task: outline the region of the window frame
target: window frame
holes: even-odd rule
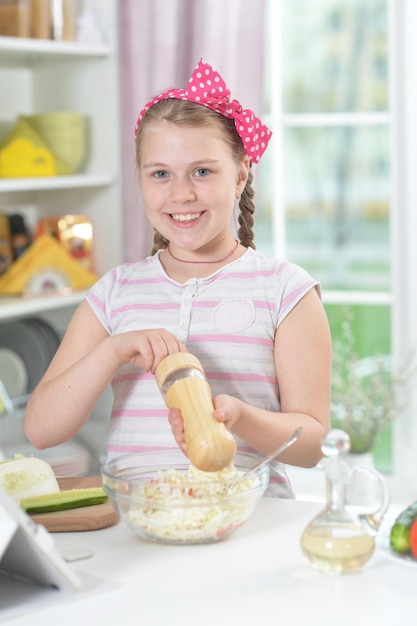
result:
[[[394,355],[399,362],[404,361],[412,346],[417,346],[417,302],[416,283],[413,273],[413,268],[417,267],[417,250],[415,233],[417,233],[417,173],[412,172],[417,162],[417,83],[415,79],[415,60],[417,53],[417,43],[415,33],[415,25],[417,21],[417,4],[412,0],[390,0],[389,5],[391,33],[390,42],[391,75],[390,90],[392,121],[392,214],[391,237],[392,295],[392,330]],[[413,383],[408,410],[394,422],[394,477],[396,488],[414,493],[417,468],[417,422],[414,418],[417,408],[417,393]]]
[[[403,363],[412,345],[417,345],[417,294],[414,285],[413,268],[417,267],[417,242],[413,241],[417,232],[417,172],[413,175],[412,165],[417,163],[417,83],[414,79],[413,59],[417,58],[417,39],[413,28],[417,21],[417,3],[413,0],[387,0],[389,52],[389,110],[385,112],[310,114],[284,115],[282,108],[282,58],[279,33],[282,26],[281,2],[270,0],[268,7],[267,28],[270,28],[270,47],[271,113],[268,121],[274,133],[272,160],[274,183],[272,192],[273,212],[273,236],[275,255],[286,256],[283,160],[283,137],[285,128],[303,125],[320,126],[351,124],[356,127],[365,124],[386,124],[390,130],[390,232],[391,290],[377,292],[323,290],[323,302],[334,304],[378,304],[391,306],[392,327],[391,332],[394,363]],[[412,419],[417,410],[417,391],[411,393],[408,410],[395,421],[393,431],[393,473],[388,478],[393,490],[407,495],[417,474],[417,449],[417,420]]]

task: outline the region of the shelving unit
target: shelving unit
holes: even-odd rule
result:
[[[87,116],[89,129],[89,150],[86,171],[72,176],[14,179],[0,179],[0,212],[28,212],[36,218],[69,214],[85,214],[92,220],[94,233],[93,263],[95,272],[100,275],[123,260],[122,206],[121,202],[119,80],[117,33],[117,0],[87,0],[83,3],[96,11],[105,41],[98,45],[4,37],[0,37],[0,139],[4,130],[12,126],[18,116],[62,110],[76,110]],[[51,313],[79,304],[83,294],[74,295],[36,298],[0,298],[0,322],[35,314]]]
[[[92,8],[98,17],[105,43],[97,45],[4,37],[0,37],[0,140],[15,123],[17,116],[48,112],[72,110],[81,112],[87,117],[89,129],[89,152],[86,170],[73,176],[0,179],[0,213],[21,213],[29,217],[33,227],[39,218],[69,214],[87,215],[92,220],[94,237],[93,263],[95,272],[100,275],[123,261],[123,231],[121,179],[119,77],[117,0],[84,0],[83,6]],[[51,325],[59,334],[63,333],[76,307],[83,298],[83,293],[32,298],[0,296],[0,324],[24,318],[40,317]],[[80,435],[82,441],[93,450],[96,457],[106,448],[107,424],[112,398],[109,388],[103,393],[88,423]],[[22,418],[23,412],[18,410],[15,414],[0,414],[0,442],[12,442],[24,443]]]

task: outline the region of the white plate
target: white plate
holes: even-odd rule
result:
[[[24,363],[28,376],[27,393],[31,393],[40,380],[47,368],[50,362],[50,356],[48,347],[45,344],[44,338],[40,335],[39,330],[24,320],[19,320],[12,322],[0,323],[0,347],[14,351],[19,356]]]
[[[28,381],[28,373],[24,362],[20,356],[13,350],[9,348],[4,348],[0,347],[0,378],[10,398],[16,398],[26,394]]]
[[[398,563],[408,566],[417,567],[417,559],[410,554],[400,554],[391,549],[390,544],[390,534],[391,528],[395,521],[395,519],[389,523],[383,523],[376,537],[376,546],[382,553],[386,557]]]
[[[48,358],[50,361],[54,357],[55,353],[59,346],[60,340],[57,334],[50,324],[40,318],[28,318],[24,320],[28,326],[32,327],[34,331],[38,334],[40,339],[44,344],[46,350],[48,354]]]

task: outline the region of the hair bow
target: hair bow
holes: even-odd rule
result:
[[[159,94],[154,98],[143,108],[138,117],[135,130],[135,135],[141,121],[147,110],[160,101],[168,98],[187,100],[205,106],[234,121],[236,129],[242,141],[246,153],[253,162],[258,163],[270,140],[272,133],[250,109],[243,109],[240,103],[236,100],[230,100],[230,92],[220,74],[201,58],[189,80],[187,89],[171,89]]]

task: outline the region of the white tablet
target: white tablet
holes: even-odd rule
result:
[[[63,559],[56,549],[52,535],[41,524],[35,524],[32,520],[23,510],[4,490],[0,488],[0,573],[4,573],[21,580],[30,581],[39,585],[65,590],[76,590],[81,588],[81,582],[78,576]]]

